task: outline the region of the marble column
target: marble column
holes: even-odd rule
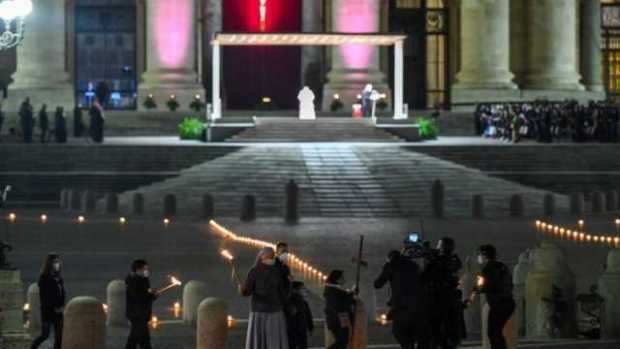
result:
[[[527,53],[528,49],[527,44],[527,15],[525,17],[527,0],[510,0],[510,15],[510,69],[514,76],[514,82],[519,85],[522,85],[526,71],[527,64]]]
[[[577,70],[577,53],[576,0],[527,0],[526,15],[528,19],[527,71],[525,79],[525,87],[534,90],[585,90],[580,81],[581,77]]]
[[[197,94],[204,100],[204,88],[198,75],[197,68],[197,29],[198,25],[196,16],[198,7],[195,0],[146,0],[146,70],[142,76],[142,81],[138,87],[139,107],[141,108],[148,95],[153,95],[159,109],[166,109],[166,101],[174,94],[179,104],[179,110],[189,110],[189,105]]]
[[[602,79],[602,66],[601,49],[602,45],[601,22],[601,4],[600,0],[583,0],[582,5],[581,42],[581,72],[583,79],[583,83],[588,90],[596,92],[600,92],[604,91]]]
[[[512,81],[513,75],[510,71],[510,35],[509,0],[461,0],[461,69],[456,78],[456,82],[452,89],[473,89],[477,90],[516,89],[516,85]]]
[[[66,35],[65,0],[33,0],[33,11],[26,20],[26,30],[24,40],[17,49],[17,69],[12,77],[13,83],[9,85],[9,96],[4,107],[5,111],[16,111],[24,98],[30,97],[32,104],[36,110],[44,103],[48,104],[48,109],[52,111],[55,106],[62,106],[66,109],[73,108],[75,104],[74,89],[66,69]]]
[[[319,46],[303,46],[301,49],[301,69],[302,85],[310,87],[313,91],[316,97],[315,104],[319,102],[322,91],[323,74],[322,69],[322,53],[323,47]],[[314,0],[303,0],[302,23],[302,31],[308,33],[318,33],[323,32],[322,19],[322,2]]]
[[[203,79],[205,86],[211,86],[213,73],[211,68],[213,60],[211,42],[212,39],[215,34],[223,31],[223,5],[222,0],[206,0],[206,4],[204,9],[202,22],[203,26],[203,40],[202,44],[203,60]]]
[[[353,103],[355,103],[365,84],[370,83],[381,93],[385,93],[389,96],[391,95],[384,73],[380,70],[379,47],[370,45],[347,45],[331,46],[331,70],[327,76],[328,82],[323,89],[323,110],[329,110],[334,94],[338,94],[346,109],[350,110]],[[379,32],[381,0],[331,0],[332,27],[327,31],[349,33],[374,33]]]

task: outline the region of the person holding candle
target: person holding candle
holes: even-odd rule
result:
[[[266,246],[259,251],[254,265],[250,270],[244,282],[239,285],[239,291],[242,296],[251,298],[250,313],[246,339],[246,349],[289,349],[286,320],[284,312],[288,297],[285,282],[281,270],[276,265],[276,258],[274,249]]]
[[[327,279],[324,291],[325,307],[325,315],[326,325],[333,335],[334,339],[334,343],[326,349],[347,349],[351,333],[353,326],[355,298],[355,293],[351,290],[344,288],[345,280],[343,271],[339,270],[333,270],[329,275]]]
[[[63,319],[63,314],[66,296],[63,279],[61,275],[61,262],[59,254],[50,253],[45,259],[38,282],[41,312],[42,328],[41,335],[34,340],[30,349],[35,349],[48,339],[51,327],[54,326],[54,349],[60,349],[62,345]]]
[[[125,280],[126,286],[126,315],[131,325],[130,332],[124,349],[137,349],[139,345],[141,349],[151,349],[150,333],[148,323],[152,316],[152,303],[159,297],[159,292],[151,289],[149,277],[150,273],[147,261],[143,259],[135,259],[131,265],[131,271]]]
[[[475,292],[485,294],[487,302],[489,306],[487,333],[492,349],[506,349],[507,345],[503,333],[504,327],[513,314],[516,308],[516,304],[513,297],[513,288],[512,275],[508,267],[501,262],[497,261],[497,253],[494,245],[481,245],[478,250],[478,263],[482,265],[482,271]]]

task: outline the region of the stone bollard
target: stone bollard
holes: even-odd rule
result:
[[[119,202],[118,195],[115,193],[108,193],[105,198],[105,213],[110,214],[114,214],[118,213],[119,207]]]
[[[523,217],[524,213],[524,204],[523,195],[519,194],[515,194],[511,196],[510,201],[510,205],[509,209],[511,218],[512,217]]]
[[[168,194],[164,196],[163,211],[164,217],[172,217],[176,215],[177,207],[176,196],[173,194]]]
[[[591,211],[594,213],[599,213],[603,212],[604,208],[604,198],[603,194],[599,191],[594,191],[591,195]]]
[[[81,208],[81,196],[79,191],[72,188],[69,192],[69,204],[68,209],[71,210],[80,210]]]
[[[32,283],[29,287],[27,291],[27,301],[30,306],[29,323],[28,329],[32,333],[38,333],[41,329],[41,320],[39,288],[37,283]]]
[[[144,195],[141,193],[134,193],[133,198],[133,206],[132,211],[134,215],[140,215],[144,214]]]
[[[197,349],[221,349],[227,347],[228,325],[227,303],[223,300],[218,298],[207,298],[200,303],[197,312]]]
[[[607,259],[607,268],[598,280],[599,292],[604,299],[601,326],[602,338],[609,339],[616,339],[620,338],[620,322],[617,320],[620,319],[620,298],[617,296],[620,295],[620,249],[612,249],[609,253]]]
[[[75,297],[67,305],[64,314],[64,324],[62,349],[106,349],[106,338],[105,315],[102,303],[95,298],[91,297]]]
[[[195,326],[196,324],[198,307],[203,300],[208,296],[208,291],[206,283],[199,281],[192,280],[187,283],[184,287],[183,294],[183,300],[182,304],[183,310],[183,320],[185,324]]]
[[[618,193],[614,190],[608,190],[605,194],[605,198],[606,210],[610,212],[619,210],[618,209]]]
[[[285,221],[289,223],[296,223],[299,219],[299,206],[298,201],[299,197],[299,188],[295,181],[291,179],[285,186],[286,201],[285,214]]]
[[[574,215],[582,216],[584,213],[584,194],[582,193],[572,193],[570,196],[570,213]]]
[[[243,198],[242,203],[240,219],[243,221],[254,221],[256,218],[256,210],[255,197],[252,195],[245,195]]]
[[[96,197],[94,192],[90,190],[86,190],[82,195],[82,208],[85,213],[90,213],[95,212],[96,208]]]
[[[555,214],[556,206],[555,198],[554,194],[550,193],[545,194],[545,195],[543,199],[543,210],[544,216],[549,217],[553,216]]]
[[[504,337],[506,341],[506,349],[516,349],[518,342],[518,333],[517,314],[515,311],[504,327],[503,332]],[[482,307],[482,325],[483,331],[482,342],[482,349],[491,349],[491,345],[489,339],[487,335],[488,319],[490,308],[488,304],[485,301]]]
[[[480,267],[475,258],[471,256],[467,256],[465,259],[463,271],[459,284],[459,288],[463,294],[463,300],[468,297],[471,291],[476,285],[477,277],[480,273]],[[469,334],[481,334],[481,306],[480,297],[476,297],[474,301],[464,313],[464,317],[466,328]]]
[[[519,255],[518,264],[514,267],[513,274],[513,281],[514,289],[513,293],[515,298],[517,319],[516,321],[518,329],[517,333],[521,337],[525,336],[526,330],[525,303],[525,288],[526,278],[530,268],[530,264],[529,249]]]
[[[354,327],[352,335],[350,349],[366,349],[368,341],[368,321],[364,302],[357,299],[355,309],[355,314]]]
[[[444,185],[442,181],[437,178],[433,183],[431,189],[431,205],[433,217],[438,218],[443,218],[444,214],[444,199],[445,189]]]
[[[526,335],[531,338],[545,339],[557,337],[564,338],[572,338],[576,335],[575,280],[574,274],[568,267],[564,253],[559,247],[549,242],[543,242],[530,252],[530,267],[526,277],[525,292],[526,322],[527,322]],[[551,299],[554,286],[562,293],[562,298],[566,303],[566,312],[561,315],[561,321],[557,333],[551,333],[549,323],[550,310],[543,298]]]
[[[60,200],[59,205],[61,209],[67,209],[69,205],[69,190],[65,188],[62,188],[60,192]]]
[[[202,198],[203,219],[210,220],[214,218],[215,214],[214,197],[210,194],[205,194]]]
[[[472,217],[475,218],[479,219],[484,218],[485,214],[484,213],[484,199],[483,195],[473,195],[472,198]]]
[[[128,326],[128,321],[126,317],[126,285],[124,281],[120,280],[112,280],[107,287],[107,304],[108,305],[106,326]]]

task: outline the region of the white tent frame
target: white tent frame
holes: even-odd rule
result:
[[[261,45],[282,46],[331,46],[347,44],[358,44],[380,46],[394,46],[394,120],[407,119],[407,115],[403,111],[404,83],[404,58],[403,45],[406,35],[371,33],[367,34],[345,33],[216,33],[211,43],[212,47],[212,102],[213,110],[210,119],[215,120],[222,118],[221,85],[221,46],[257,46]]]

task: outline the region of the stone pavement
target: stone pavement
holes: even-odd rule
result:
[[[17,211],[17,222],[8,225],[8,240],[16,247],[9,259],[22,271],[25,286],[35,281],[43,258],[49,251],[56,251],[63,256],[65,281],[70,297],[89,294],[105,301],[105,290],[107,283],[114,279],[123,279],[133,258],[144,257],[150,261],[153,275],[152,282],[155,286],[165,283],[166,275],[175,275],[186,281],[194,279],[207,282],[211,296],[222,297],[229,302],[230,313],[237,319],[247,318],[248,301],[237,296],[230,278],[230,271],[219,255],[219,249],[225,245],[237,256],[240,273],[244,274],[253,262],[256,250],[232,244],[223,244],[221,239],[210,232],[206,223],[184,219],[174,220],[166,229],[159,219],[146,220],[129,216],[127,226],[120,226],[117,217],[105,216],[86,217],[86,224],[80,225],[74,222],[75,216],[62,211],[48,211],[49,221],[42,225],[37,219],[40,211]],[[279,219],[261,219],[252,223],[241,223],[237,219],[229,218],[220,222],[236,232],[271,241],[288,240],[292,251],[326,271],[336,267],[344,269],[349,281],[354,280],[354,266],[351,262],[361,233],[366,237],[366,257],[370,267],[362,273],[362,296],[379,311],[384,307],[387,295],[384,291],[373,293],[369,284],[378,273],[390,249],[399,248],[406,233],[420,228],[418,220],[398,218],[375,219],[371,218],[303,218],[299,225],[286,225]],[[460,256],[470,255],[479,244],[490,242],[498,247],[501,258],[513,266],[519,253],[534,246],[537,240],[532,223],[528,220],[482,220],[448,219],[450,220],[425,220],[426,238],[435,241],[446,234],[456,238]],[[562,240],[559,244],[565,251],[571,268],[578,279],[577,292],[584,292],[599,276],[608,251],[605,247],[584,246]],[[173,348],[173,343],[186,342],[190,349],[194,333],[183,329],[167,332],[164,325],[154,339],[156,348]],[[156,301],[155,312],[161,320],[175,320],[169,307],[181,298],[181,289],[177,289]],[[588,218],[588,228],[599,232],[614,232],[611,216],[602,215]],[[387,328],[377,327],[372,333],[371,344],[394,344]],[[309,301],[317,319],[322,317],[322,301],[316,293]],[[119,343],[123,341],[124,331],[109,332],[110,343]],[[240,330],[232,336],[233,343],[241,343],[244,331]],[[573,219],[558,217],[555,222],[574,226]],[[320,345],[320,334],[312,342]],[[2,235],[6,236],[7,231],[0,225]]]
[[[247,194],[256,195],[258,216],[271,217],[283,215],[284,195],[284,185],[293,178],[300,186],[300,207],[302,216],[313,217],[392,217],[430,214],[430,188],[434,179],[441,179],[445,185],[446,216],[466,217],[471,215],[471,197],[475,194],[485,195],[487,214],[491,217],[508,217],[509,199],[512,194],[522,194],[525,198],[526,213],[532,216],[541,214],[543,197],[549,192],[489,176],[481,171],[398,147],[388,147],[353,145],[305,145],[245,147],[238,151],[181,171],[177,177],[126,192],[121,195],[121,206],[124,212],[130,212],[134,193],[142,193],[145,198],[147,212],[161,214],[163,197],[170,192],[179,197],[178,210],[183,215],[199,216],[203,194],[210,193],[214,197],[217,216],[238,216],[242,197]],[[556,195],[556,202],[559,210],[567,210],[567,197]]]

